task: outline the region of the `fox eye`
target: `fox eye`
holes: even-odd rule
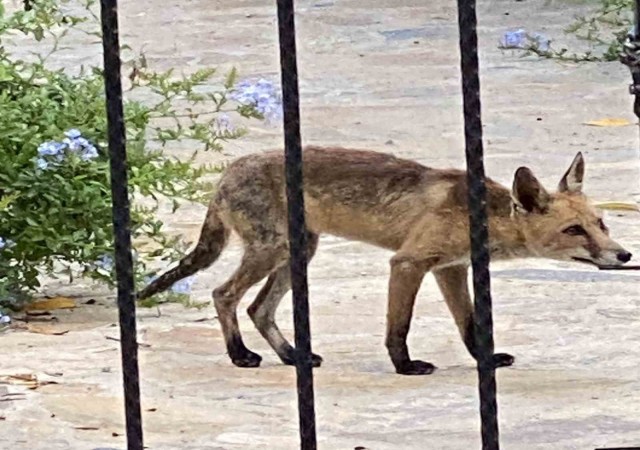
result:
[[[580,225],[573,225],[568,227],[563,230],[563,233],[573,236],[578,236],[587,234],[584,228]]]
[[[598,221],[598,225],[600,229],[604,232],[608,232],[608,228],[604,223],[602,219],[599,219]]]

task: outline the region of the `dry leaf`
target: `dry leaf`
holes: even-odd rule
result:
[[[27,306],[26,311],[42,311],[46,310],[67,309],[75,308],[76,306],[75,300],[65,297],[60,296],[49,299],[47,299],[36,301]]]
[[[624,210],[635,211],[640,212],[640,208],[637,204],[633,203],[617,202],[602,202],[595,205],[595,206],[603,209],[614,210]]]
[[[584,123],[585,125],[603,127],[617,127],[630,125],[632,124],[629,120],[621,118],[606,118],[587,122]]]
[[[26,328],[28,332],[40,334],[51,335],[62,335],[67,334],[70,330],[66,329],[62,329],[54,324],[42,323],[29,323]]]
[[[35,389],[38,385],[38,381],[36,375],[32,374],[16,374],[14,375],[0,376],[0,383],[4,384],[17,385],[21,385],[26,387],[30,389]]]
[[[34,374],[14,374],[16,375],[11,375],[0,377],[0,380],[6,380],[10,384],[20,384],[20,382],[25,382],[29,383],[32,382],[37,381],[37,376]]]
[[[41,386],[59,383],[52,381],[39,381],[37,376],[34,374],[15,374],[13,375],[0,376],[0,384],[20,385],[24,386],[28,389],[32,390],[36,389]]]

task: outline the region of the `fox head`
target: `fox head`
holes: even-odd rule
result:
[[[591,205],[587,198],[582,192],[582,185],[585,169],[584,159],[580,151],[562,178],[555,193],[549,193],[527,167],[521,167],[516,171],[513,184],[512,195],[514,202],[514,214],[519,221],[528,251],[539,257],[565,261],[576,261],[599,266],[619,266],[629,261],[633,255],[609,237],[608,229],[599,211]]]

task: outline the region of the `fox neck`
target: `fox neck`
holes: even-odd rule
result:
[[[493,217],[489,216],[489,223],[490,249],[492,259],[499,260],[529,257],[533,256],[528,248],[526,244],[526,239],[522,229],[521,219],[517,217]]]

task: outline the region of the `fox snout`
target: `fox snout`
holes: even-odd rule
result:
[[[626,263],[630,261],[633,255],[629,252],[625,250],[618,252],[616,256],[618,261],[622,263]]]
[[[598,255],[592,255],[592,261],[597,265],[611,265],[620,266],[630,261],[632,257],[632,253],[618,245],[612,245],[614,246],[605,247],[600,251]]]

